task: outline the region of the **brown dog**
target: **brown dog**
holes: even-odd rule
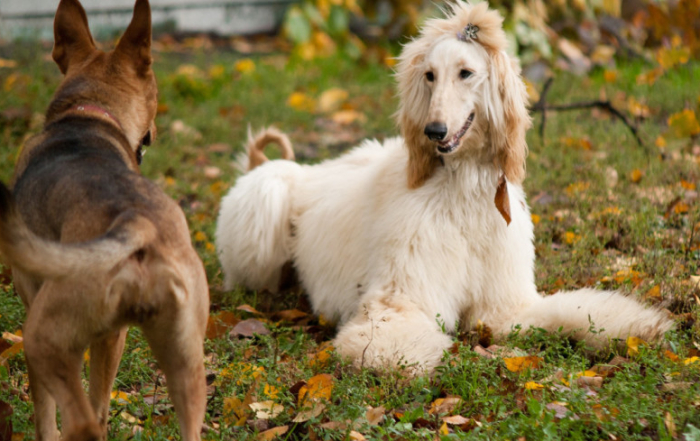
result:
[[[203,342],[208,311],[208,288],[203,265],[192,246],[185,217],[179,206],[139,173],[140,145],[150,137],[157,106],[157,87],[151,67],[151,29],[150,8],[147,0],[136,0],[132,21],[115,49],[106,53],[96,49],[88,27],[86,15],[78,0],[61,0],[55,17],[53,57],[65,77],[49,107],[43,132],[26,144],[16,165],[13,195],[0,183],[0,249],[12,266],[15,286],[28,310],[24,328],[25,348],[34,405],[37,440],[59,440],[55,414],[57,403],[62,415],[63,440],[92,440],[105,439],[111,388],[125,343],[126,327],[132,324],[140,325],[167,379],[168,390],[178,416],[183,440],[199,440],[205,408],[206,388],[203,362]],[[84,350],[90,348],[89,401],[82,389],[80,374]]]

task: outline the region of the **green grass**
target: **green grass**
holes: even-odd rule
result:
[[[240,318],[259,317],[234,308],[245,302],[263,312],[273,334],[249,339],[219,337],[205,342],[210,379],[206,439],[254,439],[263,430],[288,424],[289,430],[281,439],[351,439],[351,429],[370,439],[661,439],[700,439],[700,362],[684,364],[682,360],[699,354],[698,290],[690,279],[698,270],[700,206],[696,194],[680,183],[699,184],[697,138],[667,139],[663,151],[654,144],[658,136],[666,133],[668,116],[687,108],[698,111],[700,64],[695,62],[667,73],[652,86],[636,85],[636,76],[651,68],[642,64],[618,65],[618,80],[609,84],[600,70],[582,79],[560,71],[548,96],[551,104],[597,99],[602,94],[621,103],[631,96],[649,106],[651,115],[639,124],[645,147],[639,147],[623,124],[588,111],[548,113],[545,145],[536,132],[541,116],[534,115],[535,128],[528,135],[530,150],[525,188],[539,222],[535,225],[538,288],[545,292],[584,286],[615,288],[667,309],[678,317],[678,330],[669,333],[663,345],[640,347],[638,355],[628,355],[623,347],[604,354],[593,354],[562,336],[535,331],[513,335],[499,344],[520,355],[542,357],[540,367],[517,373],[507,370],[503,360],[480,358],[471,348],[479,336],[471,333],[460,336],[437,376],[409,379],[401,372],[354,372],[334,356],[324,363],[312,363],[320,342],[330,340],[333,331],[310,316],[293,323],[276,321],[272,313],[297,307],[308,312],[308,304],[296,290],[281,296],[241,291],[225,292],[212,243],[220,198],[235,181],[236,173],[232,163],[244,143],[247,123],[255,129],[272,124],[290,134],[302,161],[313,162],[337,155],[366,137],[384,138],[398,134],[391,116],[397,106],[391,69],[377,64],[358,65],[339,58],[304,63],[288,60],[285,54],[255,55],[255,71],[242,74],[235,67],[239,53],[202,51],[156,54],[155,61],[163,113],[157,117],[159,136],[144,158],[143,172],[183,206],[210,281],[213,312],[232,311]],[[0,112],[21,114],[10,121],[0,115],[0,180],[9,181],[17,152],[26,136],[40,131],[42,114],[61,75],[47,57],[50,47],[30,44],[0,47],[0,57],[17,60],[18,68],[0,68]],[[129,401],[112,401],[109,439],[161,439],[178,434],[176,419],[167,397],[153,404],[151,396],[168,390],[139,330],[132,329],[114,389],[127,393]],[[12,405],[14,431],[34,439],[24,359],[15,356],[0,368],[0,399]],[[366,122],[334,127],[326,115],[294,110],[285,103],[292,92],[302,92],[314,99],[333,86],[349,91],[348,107],[366,114]],[[304,423],[295,423],[298,384],[322,372],[334,378],[331,400],[324,412]],[[252,412],[245,412],[240,427],[225,410],[234,399],[264,401],[272,386],[278,391],[275,400],[285,411],[268,421],[256,420]],[[0,277],[0,330],[14,332],[22,327],[23,308],[9,281]],[[611,360],[616,354],[628,358],[597,388],[578,386],[575,375]],[[469,418],[471,422],[440,432],[442,414],[430,413],[436,399],[453,396],[463,398],[449,413]],[[386,417],[376,426],[365,421],[367,406],[386,408]],[[176,120],[197,131],[196,135],[172,132]],[[182,64],[196,65],[201,74],[176,74]],[[554,403],[566,403],[563,418],[546,407]],[[688,209],[668,209],[674,197],[681,197]],[[205,167],[219,167],[219,177],[206,177]],[[527,390],[529,380],[544,385],[544,390]],[[606,177],[614,171],[618,177],[615,187],[608,185]],[[330,428],[322,423],[356,421]],[[637,183],[631,176],[636,169],[644,174]],[[666,351],[674,352],[681,361],[670,360]],[[581,139],[587,139],[590,149],[582,148]],[[257,379],[250,373],[260,367]]]

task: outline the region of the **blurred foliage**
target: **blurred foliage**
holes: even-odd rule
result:
[[[510,46],[525,66],[542,60],[549,66],[562,67],[578,73],[586,72],[597,65],[611,68],[615,57],[638,58],[657,63],[663,70],[687,62],[688,58],[700,56],[700,0],[542,0],[492,0],[491,6],[499,9],[505,18],[504,26],[511,42]],[[295,46],[295,52],[304,59],[327,56],[339,50],[355,59],[359,58],[370,48],[415,35],[424,17],[438,16],[441,8],[447,5],[421,0],[304,0],[289,9],[285,18],[284,29],[286,36]]]

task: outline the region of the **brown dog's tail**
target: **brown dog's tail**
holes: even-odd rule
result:
[[[145,217],[133,212],[125,212],[118,216],[104,235],[90,241],[77,243],[62,243],[41,238],[32,232],[23,221],[16,207],[13,195],[4,184],[0,181],[0,251],[11,265],[29,273],[45,279],[71,278],[88,274],[107,272],[155,239],[157,232],[152,222]]]
[[[246,154],[241,155],[237,160],[237,168],[244,173],[250,171],[269,160],[264,153],[264,148],[271,143],[277,144],[281,150],[282,159],[294,161],[295,157],[292,144],[287,135],[273,127],[266,127],[254,135],[249,125],[248,130],[248,140],[246,144]]]

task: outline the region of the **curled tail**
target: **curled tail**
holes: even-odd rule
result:
[[[155,239],[157,232],[152,222],[146,218],[133,212],[125,212],[118,216],[104,235],[90,241],[77,243],[62,243],[42,238],[33,233],[23,221],[17,209],[13,196],[7,187],[0,182],[0,251],[11,265],[45,279],[71,278],[91,273],[108,271]]]
[[[250,171],[269,160],[264,153],[264,149],[268,144],[272,143],[276,144],[280,147],[282,158],[286,160],[294,160],[295,156],[291,142],[286,134],[273,127],[264,128],[254,135],[249,125],[248,130],[248,139],[246,145],[246,153],[240,156],[237,161],[237,167],[242,172],[246,172]]]
[[[593,347],[600,348],[607,346],[612,339],[625,339],[630,336],[638,337],[646,341],[654,341],[659,339],[674,325],[665,312],[657,308],[646,307],[635,300],[618,292],[589,289],[582,289],[574,291],[557,293],[543,298],[518,314],[515,318],[515,323],[522,325],[523,330],[532,326],[554,331],[560,329],[566,333],[572,333],[577,340],[584,340]]]

